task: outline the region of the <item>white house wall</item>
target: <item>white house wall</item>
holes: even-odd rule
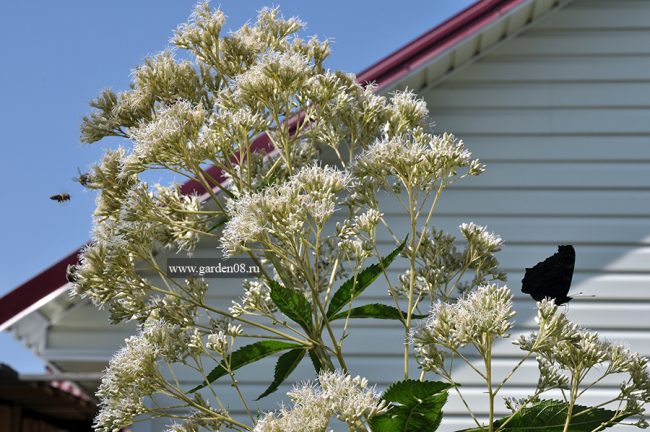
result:
[[[488,166],[486,174],[459,184],[439,202],[444,224],[452,217],[474,220],[501,234],[507,244],[500,256],[504,268],[509,272],[509,286],[519,295],[515,304],[521,329],[533,327],[532,301],[520,293],[522,270],[554,252],[558,244],[575,244],[577,258],[573,289],[598,297],[577,299],[569,304],[569,316],[575,321],[648,356],[650,352],[650,205],[650,18],[650,2],[581,0],[550,16],[423,94],[429,104],[437,132],[452,131]],[[516,349],[503,346],[499,359],[505,370],[515,362]],[[521,375],[520,384],[533,386],[538,378],[531,363]],[[617,390],[614,382],[599,388],[599,398],[605,398]],[[477,394],[481,389],[465,385],[465,391]]]

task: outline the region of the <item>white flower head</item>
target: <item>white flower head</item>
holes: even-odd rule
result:
[[[233,301],[233,305],[230,309],[231,313],[237,316],[247,313],[252,314],[258,313],[265,314],[269,314],[275,311],[276,307],[273,302],[270,295],[270,287],[261,280],[257,279],[255,280],[245,280],[243,283],[244,294],[239,303]]]
[[[384,214],[373,208],[369,208],[367,211],[355,217],[355,225],[361,230],[369,234],[373,233],[383,215]]]
[[[369,387],[367,379],[359,376],[352,377],[340,371],[331,372],[325,371],[320,371],[318,379],[322,388],[321,397],[325,402],[325,405],[331,410],[338,419],[351,426],[359,428],[363,426],[362,420],[372,417],[384,411],[385,407],[384,403],[380,398],[379,394],[374,387]]]
[[[467,240],[470,246],[480,255],[493,253],[499,251],[503,243],[503,241],[501,237],[491,232],[487,231],[486,227],[478,225],[473,222],[468,223],[462,223],[459,227],[462,234]]]
[[[229,345],[228,340],[228,335],[223,331],[218,331],[220,332],[210,334],[207,336],[207,340],[206,347],[211,350],[225,356],[228,350]]]
[[[516,313],[512,310],[512,292],[506,287],[498,287],[492,283],[480,287],[454,304],[439,301],[434,304],[428,318],[418,328],[414,330],[411,336],[419,363],[428,370],[438,370],[442,368],[445,356],[441,348],[446,348],[453,351],[469,344],[483,347],[488,340],[507,337],[513,325],[512,319]]]
[[[409,124],[412,127],[419,125],[428,117],[429,113],[426,101],[418,97],[417,94],[407,89],[403,91],[398,91],[393,94],[390,100],[395,123],[401,122]]]
[[[211,11],[209,5],[209,1],[202,1],[197,4],[188,22],[180,25],[177,29],[176,33],[172,38],[171,42],[175,45],[182,48],[194,49],[199,57],[205,57],[199,47],[204,46],[213,47],[218,41],[218,37],[225,22],[225,14],[220,10]],[[202,58],[203,62],[208,59]]]
[[[256,106],[260,103],[269,104],[279,95],[288,95],[299,91],[311,74],[311,68],[309,59],[300,53],[289,51],[282,52],[272,51],[262,55],[260,60],[249,69],[237,77],[235,85],[235,97],[248,106]]]
[[[103,432],[114,432],[130,425],[135,417],[146,411],[143,398],[152,394],[162,388],[162,377],[158,371],[156,363],[159,358],[165,358],[171,361],[177,360],[184,350],[185,341],[180,328],[161,321],[151,321],[146,323],[138,335],[127,338],[124,347],[114,355],[109,364],[98,390],[97,395],[100,399],[100,411],[95,421],[96,429]]]
[[[144,163],[172,163],[183,166],[188,150],[196,149],[199,132],[204,123],[206,116],[206,112],[200,105],[196,106],[186,101],[178,101],[172,104],[164,106],[158,110],[154,119],[130,130],[130,136],[135,141],[134,154]]]
[[[469,168],[472,162],[471,153],[465,149],[462,141],[456,139],[453,135],[445,133],[441,136],[419,132],[414,134],[386,135],[376,141],[356,157],[352,168],[356,177],[365,179],[367,177],[373,181],[376,187],[389,190],[388,179],[393,176],[397,178],[403,187],[430,190],[443,181],[447,185],[464,176],[458,173],[461,168]]]
[[[259,432],[322,432],[327,426],[332,415],[351,426],[352,430],[365,430],[365,423],[369,418],[385,411],[386,407],[384,402],[380,398],[374,387],[370,388],[366,379],[358,376],[352,377],[340,371],[320,371],[318,378],[319,385],[314,382],[305,382],[294,387],[288,394],[293,403],[293,407],[289,409],[283,406],[278,413],[267,413],[257,424],[254,431]]]
[[[238,200],[230,200],[227,205],[227,210],[230,216],[222,235],[222,247],[226,256],[242,252],[253,243],[277,241],[282,242],[305,234],[311,221],[320,226],[330,219],[336,209],[336,195],[347,187],[350,178],[343,172],[327,166],[311,165],[303,168],[282,184],[272,186],[261,192],[242,195]]]

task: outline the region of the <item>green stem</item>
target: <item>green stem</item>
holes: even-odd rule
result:
[[[489,432],[494,432],[494,401],[496,393],[493,389],[492,380],[492,361],[491,354],[492,340],[492,336],[488,334],[487,339],[485,356],[486,378],[486,382],[488,387],[489,407]]]
[[[409,338],[412,314],[414,307],[413,300],[415,288],[415,280],[416,234],[416,221],[414,212],[415,208],[412,189],[409,184],[408,189],[409,206],[410,228],[410,239],[411,243],[410,247],[409,268],[409,281],[408,304],[405,326],[404,357],[404,379],[409,379],[409,347],[408,340]]]
[[[575,403],[577,393],[578,381],[577,377],[575,373],[572,377],[571,382],[570,396],[568,405],[567,414],[563,430],[563,432],[568,432],[571,423],[573,411]]]

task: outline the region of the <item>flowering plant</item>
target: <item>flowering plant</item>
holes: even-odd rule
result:
[[[494,341],[508,336],[512,326],[512,293],[496,283],[506,279],[495,257],[503,240],[472,222],[459,225],[463,243],[432,226],[432,218],[443,189],[469,175],[478,175],[485,169],[453,135],[429,133],[427,104],[408,91],[396,92],[389,98],[375,94],[373,85],[360,85],[352,75],[326,70],[323,64],[329,53],[328,43],[296,36],[303,25],[298,19],[281,17],[277,9],[262,9],[256,23],[223,36],[224,14],[199,3],[190,21],[179,27],[171,42],[193,60],[177,60],[171,50],[152,57],[134,71],[131,89],[120,94],[107,90],[91,103],[94,110],[82,125],[82,140],[91,143],[113,135],[133,141],[132,147],[108,151],[84,178],[84,186],[98,191],[93,240],[71,272],[75,294],[109,310],[113,322],[138,321],[140,329],[113,358],[98,391],[102,408],[94,426],[100,431],[118,431],[136,421],[159,417],[171,418],[170,431],[220,430],[291,431],[326,431],[335,418],[351,431],[432,431],[439,425],[449,390],[459,395],[479,428],[505,431],[543,425],[549,430],[599,430],[642,412],[650,397],[650,384],[645,359],[573,325],[548,301],[539,304],[539,331],[515,341],[526,355],[496,387],[491,362]],[[201,242],[214,241],[225,257],[246,255],[260,265],[260,277],[243,282],[241,299],[228,308],[219,308],[207,300],[208,282],[195,278],[180,281],[164,273],[159,254],[191,255]],[[395,320],[403,327],[403,378],[381,394],[346,364],[345,341],[357,319]],[[236,375],[249,364],[280,354],[260,399],[276,391],[301,362],[311,362],[316,380],[298,385],[287,394],[292,404],[268,413],[256,413],[240,386]],[[507,402],[513,414],[495,420],[494,400],[514,372],[532,355],[539,361],[540,385],[527,399]],[[615,410],[577,405],[578,398],[595,383],[581,389],[588,372],[606,363],[605,375],[628,374],[615,401],[622,404]],[[477,418],[452,375],[455,360],[465,361],[486,382],[490,414],[485,425]],[[205,195],[183,194],[179,185],[149,185],[142,179],[148,171],[163,169],[200,183]],[[229,380],[240,400],[243,416],[234,415],[213,386],[220,379]],[[364,303],[362,293],[380,277],[388,284],[387,303]],[[392,227],[383,205],[392,199],[408,218],[407,230]],[[564,401],[542,400],[539,395],[551,388],[563,389]],[[196,373],[198,385],[190,388],[179,381],[179,371]],[[387,270],[397,259],[406,262],[406,270],[396,279]],[[480,369],[466,355],[471,347],[485,363]],[[392,246],[382,253],[379,233],[388,233]],[[421,370],[416,380],[408,364],[415,357]]]

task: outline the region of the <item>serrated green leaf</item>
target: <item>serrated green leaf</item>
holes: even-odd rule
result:
[[[394,250],[377,264],[372,264],[360,272],[355,278],[353,277],[344,282],[333,296],[327,311],[327,317],[330,319],[338,313],[344,306],[352,301],[374,282],[381,273],[386,269],[405,247],[408,236],[395,250]]]
[[[304,357],[306,350],[304,349],[294,349],[280,356],[275,367],[274,379],[272,383],[256,400],[258,400],[276,391],[279,386],[293,371]]]
[[[235,370],[266,357],[277,352],[295,348],[301,348],[298,344],[267,340],[244,346],[233,352],[230,357],[230,371]],[[223,376],[229,374],[224,361],[223,361],[208,374],[204,383],[190,390],[188,393],[192,393],[208,385]]]
[[[348,317],[353,318],[370,318],[383,319],[402,320],[402,316],[397,308],[387,305],[374,303],[376,304],[370,304],[364,305],[340,312],[329,319],[332,321]],[[418,319],[427,317],[427,315],[413,314],[411,318]]]
[[[323,368],[320,360],[312,348],[309,351],[308,349],[308,353],[313,365],[316,372],[316,373],[320,373],[320,372]]]
[[[270,296],[275,305],[288,317],[299,325],[310,335],[313,329],[311,310],[311,306],[305,297],[297,291],[285,287],[276,281],[269,280],[271,291]]]
[[[404,405],[411,403],[416,403],[429,397],[446,391],[453,386],[451,384],[437,381],[422,381],[410,379],[392,383],[382,395],[382,399]]]
[[[442,408],[446,402],[448,394],[444,393],[435,396],[421,403],[407,406],[392,406],[387,412],[375,417],[370,420],[370,424],[373,432],[431,432],[436,430],[440,424],[442,419]]]
[[[516,414],[495,421],[495,428],[505,424],[503,432],[563,432],[568,410],[568,405],[565,401],[549,400],[543,400],[533,405],[525,408]],[[617,414],[613,411],[600,408],[594,409],[585,406],[575,405],[573,411],[572,420],[568,431],[575,432],[589,432],[600,426],[611,427],[626,417],[621,417],[612,423],[611,419]],[[464,429],[464,431],[470,432],[483,430],[478,428]],[[505,423],[510,418],[512,419]]]
[[[393,384],[382,394],[382,399],[390,403],[388,410],[384,413],[370,419],[370,424],[373,432],[428,432],[435,431],[442,419],[442,409],[447,399],[447,389],[452,386],[446,383],[427,381],[405,380]]]

